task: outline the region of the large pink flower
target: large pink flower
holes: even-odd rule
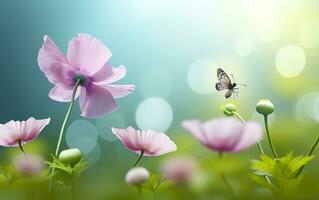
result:
[[[89,117],[98,117],[115,110],[116,106],[115,99],[126,96],[134,90],[134,85],[113,85],[112,83],[122,79],[126,74],[126,69],[123,65],[116,68],[107,63],[111,56],[110,50],[101,42],[97,39],[87,34],[78,34],[78,36],[70,40],[66,58],[53,41],[47,36],[44,37],[44,42],[42,47],[39,51],[38,58],[38,64],[41,70],[45,74],[49,81],[55,85],[49,94],[49,97],[54,100],[62,102],[71,102],[72,92],[77,80],[80,80],[80,86],[77,91],[76,98],[80,95],[80,107],[82,116]]]
[[[157,156],[172,152],[177,150],[176,144],[172,141],[170,139],[166,134],[162,133],[158,133],[152,130],[136,130],[131,127],[127,127],[129,128],[123,129],[112,128],[112,132],[117,136],[126,147],[136,153],[141,153],[141,150],[143,150],[145,156]]]
[[[255,122],[249,122],[245,124],[238,120],[233,118],[221,118],[217,119],[213,119],[203,123],[196,119],[191,120],[187,120],[182,123],[182,127],[188,131],[203,144],[207,147],[213,150],[221,152],[237,152],[248,148],[259,141],[262,137],[262,130],[259,124]]]
[[[47,119],[37,120],[32,117],[25,121],[10,121],[5,124],[0,124],[0,145],[9,147],[18,146],[20,142],[21,145],[29,142],[35,139],[43,129],[43,128],[49,124],[50,120],[50,118]]]

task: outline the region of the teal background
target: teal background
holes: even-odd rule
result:
[[[221,117],[220,105],[226,102],[222,94],[214,91],[206,95],[201,95],[192,91],[187,81],[188,69],[195,61],[203,59],[211,61],[228,72],[233,73],[238,81],[247,84],[248,88],[241,88],[239,96],[236,101],[240,106],[239,112],[248,120],[252,118],[257,101],[262,98],[271,99],[275,106],[275,114],[272,130],[280,154],[294,150],[298,154],[304,154],[316,135],[318,128],[317,122],[305,127],[295,119],[295,108],[299,98],[309,92],[317,92],[319,88],[317,79],[319,71],[317,55],[318,48],[310,49],[302,46],[298,35],[305,21],[319,19],[317,1],[278,1],[276,21],[281,23],[281,34],[276,42],[268,43],[259,41],[250,15],[242,10],[240,1],[147,1],[143,0],[131,1],[122,0],[112,1],[79,1],[73,0],[39,1],[1,0],[0,5],[0,67],[1,71],[0,86],[0,122],[4,123],[10,120],[24,120],[31,116],[38,118],[51,117],[51,122],[35,143],[26,145],[26,149],[40,149],[47,159],[55,147],[60,126],[64,117],[68,104],[53,101],[47,95],[52,86],[38,67],[37,60],[38,51],[42,44],[44,35],[49,35],[65,54],[68,41],[79,33],[88,33],[96,37],[109,47],[113,55],[110,61],[114,66],[125,65],[128,71],[127,76],[118,83],[136,85],[136,91],[127,97],[118,100],[118,113],[125,117],[123,128],[130,125],[137,127],[135,120],[135,112],[139,104],[146,98],[155,96],[166,99],[172,108],[174,116],[172,124],[166,132],[176,141],[179,151],[174,155],[189,154],[201,159],[216,156],[207,150],[179,127],[182,120],[192,118],[208,119],[212,117]],[[88,191],[96,187],[114,187],[114,193],[124,187],[123,178],[126,171],[136,159],[136,155],[128,151],[117,141],[110,142],[99,138],[98,142],[101,148],[101,155],[99,161],[89,169],[85,178],[95,183],[87,187]],[[305,69],[297,77],[285,78],[276,71],[275,58],[277,51],[286,44],[296,44],[303,48],[307,58]],[[236,52],[236,44],[239,38],[247,36],[253,39],[255,46],[248,57],[240,57]],[[160,162],[164,158],[146,158],[142,164],[154,171],[158,171]],[[80,119],[88,120],[95,125],[96,119],[85,119],[80,116],[80,111],[76,103],[70,122]],[[168,76],[155,77],[155,82],[145,82],[145,78],[154,69]],[[258,155],[256,148],[240,153],[245,162]],[[3,157],[2,164],[10,163],[10,150],[2,147]],[[216,73],[211,73],[211,88],[216,81]],[[318,163],[316,159],[309,167],[313,170]],[[105,132],[109,132],[112,124],[105,125]],[[100,193],[106,193],[101,188]],[[319,177],[317,172],[314,177]],[[63,147],[67,148],[64,142]]]

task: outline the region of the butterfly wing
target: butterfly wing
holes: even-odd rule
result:
[[[225,95],[226,100],[227,99],[231,97],[233,93],[233,92],[232,88],[230,91],[229,89]]]
[[[228,89],[228,90],[232,89],[232,83],[229,77],[223,69],[219,68],[217,70],[217,77],[219,81],[215,86],[216,90],[220,91],[223,90]]]
[[[229,89],[228,85],[222,82],[218,82],[218,84],[217,82],[215,86],[216,90],[220,91],[224,90]]]

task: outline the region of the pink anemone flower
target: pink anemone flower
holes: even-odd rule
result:
[[[54,84],[54,86],[49,93],[49,97],[55,101],[64,102],[70,102],[72,99],[72,93],[76,86],[79,86],[75,95],[75,100],[78,96],[82,116],[95,118],[103,115],[116,109],[116,104],[115,99],[118,98],[123,97],[134,91],[134,85],[114,85],[113,83],[125,77],[126,73],[126,68],[122,65],[117,68],[112,67],[108,62],[112,55],[109,49],[100,41],[90,35],[81,33],[77,37],[70,40],[66,58],[54,42],[47,36],[45,36],[43,45],[39,51],[38,58],[38,64],[41,70],[46,76],[49,81]]]
[[[0,124],[0,145],[2,146],[11,147],[20,146],[33,140],[37,137],[44,128],[45,127],[49,124],[50,120],[50,118],[39,120],[37,120],[32,117],[25,121],[10,121],[5,124]]]
[[[188,131],[205,146],[212,150],[220,152],[238,152],[242,150],[246,149],[255,144],[262,138],[262,130],[259,124],[255,122],[248,122],[245,124],[238,120],[233,118],[219,118],[217,119],[212,119],[208,121],[203,123],[196,119],[191,120],[187,120],[182,123],[182,127]]]
[[[112,128],[112,132],[118,137],[125,146],[128,149],[136,153],[141,154],[142,150],[144,156],[159,156],[167,153],[176,151],[177,149],[176,145],[166,134],[162,133],[158,133],[152,130],[136,130],[132,127],[127,127],[129,128],[123,129]]]

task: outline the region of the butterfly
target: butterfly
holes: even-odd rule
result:
[[[216,90],[220,91],[224,90],[228,90],[225,95],[226,100],[228,98],[230,98],[234,93],[234,98],[235,98],[237,94],[238,97],[239,92],[239,88],[235,87],[238,85],[241,85],[246,87],[248,85],[240,84],[235,83],[235,82],[234,78],[232,74],[231,75],[234,81],[233,83],[227,74],[223,69],[219,68],[217,70],[217,77],[219,82],[215,85]]]

